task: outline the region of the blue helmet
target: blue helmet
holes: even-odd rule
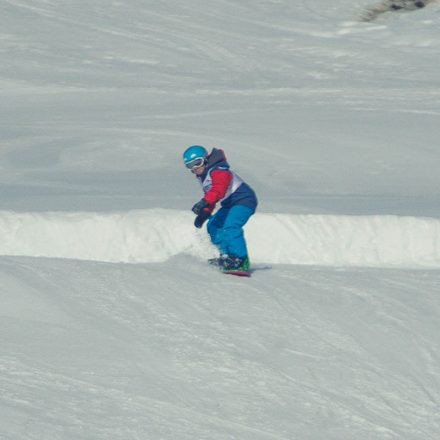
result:
[[[183,154],[183,160],[185,165],[197,159],[201,158],[205,159],[208,155],[208,153],[206,149],[202,146],[197,145],[193,145],[186,149]]]

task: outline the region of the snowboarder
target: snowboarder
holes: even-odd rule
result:
[[[200,229],[208,219],[207,228],[212,243],[217,246],[220,252],[220,257],[209,261],[213,264],[217,265],[225,272],[249,272],[249,259],[243,230],[243,226],[255,212],[258,203],[255,193],[252,188],[239,177],[230,167],[222,150],[213,148],[210,154],[203,146],[194,145],[184,150],[183,159],[185,166],[195,174],[203,189],[204,197],[191,208],[196,215],[194,226]],[[216,213],[212,215],[217,202],[221,202],[221,207]]]

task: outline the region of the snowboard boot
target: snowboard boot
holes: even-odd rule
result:
[[[224,266],[225,261],[228,259],[228,255],[227,254],[223,254],[216,258],[208,259],[208,263],[211,265],[221,268],[225,267]]]
[[[224,260],[223,264],[222,269],[225,272],[233,271],[244,272],[249,272],[250,265],[248,256],[242,257],[234,256],[230,255]]]

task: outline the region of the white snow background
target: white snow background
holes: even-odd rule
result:
[[[0,440],[398,440],[437,440],[440,435],[440,74],[440,3],[434,2],[422,10],[385,14],[370,24],[359,20],[370,0],[185,0],[0,0]],[[245,229],[254,271],[250,280],[226,276],[207,266],[205,259],[216,254],[204,232],[193,228],[190,208],[202,195],[196,180],[181,164],[181,152],[192,143],[224,149],[233,168],[258,192],[260,207]]]

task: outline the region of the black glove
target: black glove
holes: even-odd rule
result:
[[[203,208],[207,208],[208,207],[208,203],[202,198],[200,201],[195,204],[192,208],[192,212],[197,215],[198,215],[204,211],[206,210]]]
[[[201,228],[207,219],[208,220],[210,217],[210,212],[206,211],[203,211],[199,214],[198,214],[194,221],[194,226],[197,228]]]

